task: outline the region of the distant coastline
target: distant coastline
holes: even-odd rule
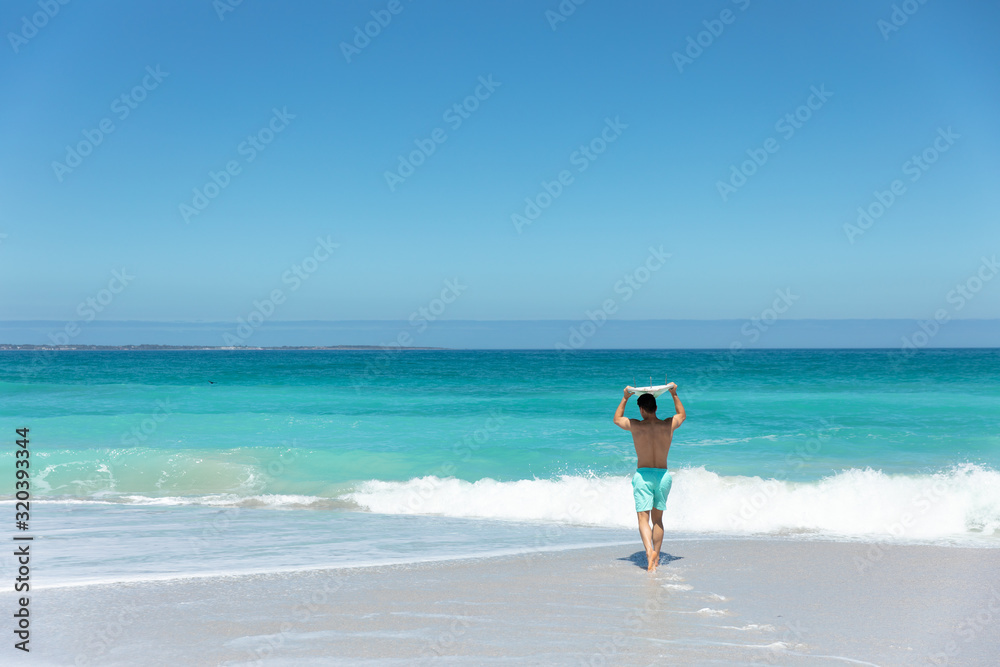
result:
[[[308,346],[279,346],[275,347],[168,345],[145,344],[139,345],[32,345],[0,344],[0,351],[209,351],[264,350],[291,351],[295,350],[314,351],[382,351],[388,349],[395,351],[446,350],[451,348],[433,347],[414,347],[366,345]]]
[[[327,349],[336,350],[395,349],[520,349],[543,350],[618,349],[871,349],[1000,348],[1000,319],[954,319],[941,323],[913,319],[847,320],[785,319],[771,320],[769,316],[742,320],[608,320],[596,323],[587,318],[575,320],[439,320],[423,329],[405,320],[269,321],[254,331],[252,340],[234,341],[223,337],[234,330],[231,322],[92,321],[87,324],[49,320],[0,320],[0,349],[120,349],[131,350],[208,349]]]

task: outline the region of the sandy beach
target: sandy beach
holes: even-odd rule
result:
[[[32,664],[120,665],[447,664],[764,664],[991,665],[1000,647],[996,623],[1000,610],[1000,550],[773,539],[667,539],[658,572],[647,574],[644,554],[628,545],[394,566],[68,587],[38,591],[33,598]]]
[[[718,665],[1000,667],[1000,236],[998,232],[1000,2],[682,2],[162,1],[4,0],[1,127],[10,131],[0,157],[0,501],[8,548],[0,550],[0,667],[456,667]]]

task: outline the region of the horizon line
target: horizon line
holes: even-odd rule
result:
[[[128,323],[182,324],[231,324],[233,320],[197,320],[95,319],[86,323],[90,325]],[[838,318],[787,318],[783,317],[776,321],[789,322],[799,322],[820,321],[824,322],[879,321],[884,322],[929,320],[933,317],[903,317],[881,318],[848,317]],[[630,319],[608,318],[606,322],[743,322],[753,318],[733,317],[731,318],[638,318]],[[397,319],[357,319],[323,320],[314,319],[290,320],[267,319],[265,323],[275,324],[292,323],[313,323],[328,324],[366,322],[408,322],[404,317]],[[571,318],[519,319],[437,319],[439,323],[452,322],[580,322],[587,318]],[[0,319],[0,325],[16,323],[55,323],[69,321],[61,319]],[[951,317],[950,321],[1000,321],[1000,316],[995,317]]]

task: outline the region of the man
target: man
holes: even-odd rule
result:
[[[685,411],[676,391],[676,384],[670,383],[668,387],[673,399],[676,414],[669,419],[661,420],[656,417],[657,404],[653,394],[643,393],[636,401],[643,419],[639,420],[623,417],[628,398],[634,394],[627,388],[614,416],[614,423],[621,428],[631,432],[637,457],[637,470],[632,479],[633,491],[641,538],[647,554],[647,570],[652,573],[658,565],[663,535],[662,515],[672,483],[672,476],[667,469],[667,457],[673,433],[685,420]]]

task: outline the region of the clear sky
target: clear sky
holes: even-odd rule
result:
[[[0,319],[77,320],[97,298],[101,320],[235,320],[281,289],[273,320],[404,319],[435,303],[446,319],[578,319],[611,300],[615,318],[750,319],[773,304],[778,289],[795,295],[786,318],[926,318],[945,308],[951,317],[1000,318],[1000,283],[982,261],[1000,253],[1000,39],[1000,6],[976,1],[912,1],[893,18],[893,2],[701,2],[519,1],[279,2],[220,0],[71,2],[10,0],[0,5],[0,77],[5,95],[0,110]],[[958,309],[953,290],[978,275],[980,288]],[[882,215],[851,232],[860,206],[878,213]],[[545,206],[535,218],[526,198]]]

